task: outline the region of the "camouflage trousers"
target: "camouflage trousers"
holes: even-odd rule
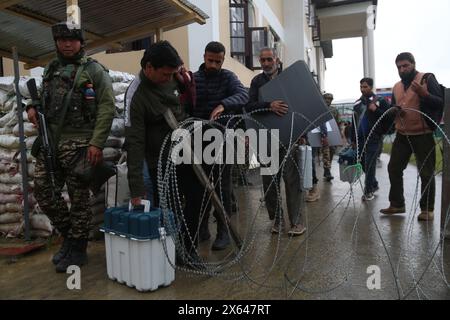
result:
[[[49,218],[56,229],[65,236],[76,239],[87,239],[90,231],[90,224],[93,215],[89,206],[90,194],[88,185],[79,180],[73,173],[73,165],[72,161],[78,152],[89,145],[89,141],[85,139],[81,139],[61,140],[56,151],[57,167],[55,170],[55,178],[56,182],[55,199],[52,199],[52,188],[49,176],[46,171],[45,164],[42,152],[38,156],[35,168],[35,174],[34,178],[35,186],[34,195],[40,207]],[[62,196],[61,191],[66,183],[71,204],[69,209],[67,204]]]
[[[321,151],[322,153],[323,165],[324,169],[331,169],[331,166],[334,155],[336,150],[335,147],[330,147],[326,146],[328,147],[322,147]]]

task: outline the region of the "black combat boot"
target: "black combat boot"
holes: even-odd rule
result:
[[[65,272],[69,266],[74,265],[81,267],[83,265],[87,263],[87,251],[88,239],[71,239],[72,244],[68,254],[56,265],[56,272],[60,273]]]
[[[334,178],[331,173],[330,170],[331,169],[325,168],[324,171],[324,178],[327,179],[325,180],[329,182],[334,179]]]
[[[228,232],[227,227],[220,222],[218,219],[217,224],[217,235],[215,240],[212,246],[212,250],[217,251],[226,249],[229,244],[230,244],[230,240]]]
[[[52,259],[52,263],[55,265],[57,265],[69,252],[72,244],[71,240],[67,235],[63,235],[63,242],[59,250],[54,255]]]

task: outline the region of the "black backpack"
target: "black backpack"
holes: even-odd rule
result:
[[[432,121],[426,117],[424,117],[429,127],[434,131],[437,127],[435,123],[440,124],[443,118],[445,93],[446,87],[439,83],[440,92],[441,90],[440,95],[442,98],[443,103],[436,107],[437,106],[430,107],[426,104],[424,99],[421,99],[421,111],[431,118],[434,121]],[[435,78],[434,74],[430,73],[425,73],[421,81],[422,86],[425,82],[428,83],[428,81],[431,76]]]

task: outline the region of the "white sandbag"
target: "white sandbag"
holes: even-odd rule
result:
[[[103,157],[104,161],[117,161],[120,156],[120,151],[116,149],[107,147],[103,149]]]
[[[24,122],[24,133],[25,137],[37,136],[38,135],[38,131],[36,126],[33,124],[29,122]],[[18,123],[14,126],[13,130],[13,134],[17,137],[19,137],[19,125]]]
[[[1,108],[1,111],[4,112],[10,112],[13,108],[17,108],[16,96],[12,93],[10,93],[9,97],[3,104]]]
[[[109,74],[111,78],[113,83],[116,82],[130,82],[134,80],[135,76],[131,74],[122,72],[109,70]]]
[[[20,201],[20,195],[14,194],[0,194],[0,203],[4,204],[11,203],[19,203]]]
[[[22,171],[21,164],[17,163],[11,163],[9,166],[9,170],[6,172],[10,175],[22,174]],[[34,178],[35,167],[35,163],[31,162],[28,162],[27,165],[27,170],[28,178]]]
[[[117,137],[123,137],[125,134],[125,124],[124,119],[120,118],[114,118],[112,123],[111,130],[111,135]]]
[[[17,212],[8,212],[0,214],[0,224],[7,224],[20,222],[22,219],[22,214],[21,214]]]
[[[0,204],[0,213],[12,212],[13,213],[21,213],[23,212],[23,208],[21,204],[17,203],[9,203],[5,204]]]
[[[117,113],[120,115],[124,112],[124,102],[117,102],[116,100],[115,104]]]
[[[116,96],[124,94],[129,86],[129,84],[127,83],[117,82],[112,84],[114,95]]]
[[[124,142],[124,138],[115,137],[113,136],[109,136],[106,141],[104,146],[105,148],[109,147],[112,148],[122,148],[123,142]]]
[[[28,115],[29,114],[25,111],[23,111],[22,118],[23,116],[23,121],[25,122],[29,122]],[[25,109],[26,108],[22,109],[25,110]],[[31,100],[30,101],[31,103]]]
[[[31,150],[27,150],[26,154],[28,163],[32,162],[36,160],[31,154]],[[17,151],[13,159],[15,161],[20,162],[21,160],[21,155],[20,151]]]
[[[1,89],[5,91],[9,92],[14,90],[14,78],[13,76],[9,76],[7,77],[0,77],[0,89]]]
[[[35,170],[35,164],[33,163],[29,163],[27,164],[28,170],[27,169],[28,177],[29,178],[34,178]]]
[[[49,238],[52,234],[51,232],[43,230],[36,230],[32,229],[31,231],[30,229],[30,237],[34,239],[39,238]]]
[[[51,233],[53,230],[53,226],[52,228],[51,222],[47,216],[43,214],[36,214],[31,216],[30,221],[31,225],[33,229],[42,230],[46,231]]]
[[[31,98],[28,88],[26,84],[32,77],[20,77],[19,82],[19,90],[23,98]],[[39,92],[42,86],[42,77],[34,77],[38,91]]]
[[[10,97],[9,93],[6,91],[2,89],[0,89],[0,106],[3,106],[5,103]]]
[[[10,164],[10,163],[3,160],[1,161],[0,162],[0,173],[5,173],[9,172]]]
[[[130,193],[127,176],[128,170],[126,162],[116,166],[116,174],[107,181],[105,190],[106,204],[106,208],[116,207],[124,205],[129,202],[130,198]]]
[[[0,129],[0,135],[8,135],[13,133],[13,128],[9,127],[3,127],[1,128]]]
[[[124,102],[125,94],[118,94],[120,95],[116,95],[115,98],[115,102],[119,103],[123,103]]]
[[[22,212],[23,208],[23,206],[19,203],[7,203],[5,204],[6,212]]]
[[[12,174],[12,175],[8,173],[3,173],[1,174],[0,175],[0,183],[9,184],[21,184],[22,182],[22,175],[19,173]]]
[[[0,147],[0,159],[1,159],[8,162],[14,162],[16,158],[18,151],[16,150],[10,150],[3,148]]]
[[[32,146],[37,138],[37,136],[30,136],[25,139],[26,148],[29,150],[33,147]]]
[[[23,223],[19,222],[18,223],[4,224],[0,224],[0,232],[1,234],[5,234],[7,236],[13,237],[18,236],[21,232],[23,228]]]
[[[20,146],[20,141],[18,137],[10,135],[1,135],[0,138],[0,147],[2,147],[8,149],[18,149]]]
[[[17,106],[14,107],[16,108],[14,108],[5,115],[4,116],[0,118],[0,127],[10,126],[12,126],[8,124],[11,122],[17,121],[16,118],[17,120],[16,112]],[[14,124],[15,126],[15,123]]]
[[[22,194],[22,189],[21,184],[8,184],[0,183],[0,194]]]

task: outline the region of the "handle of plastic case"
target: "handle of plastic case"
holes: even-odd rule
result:
[[[141,200],[141,205],[144,205],[144,212],[148,213],[149,211],[150,213],[151,203],[149,200]],[[133,210],[133,206],[130,200],[129,205],[129,211],[131,212]]]

